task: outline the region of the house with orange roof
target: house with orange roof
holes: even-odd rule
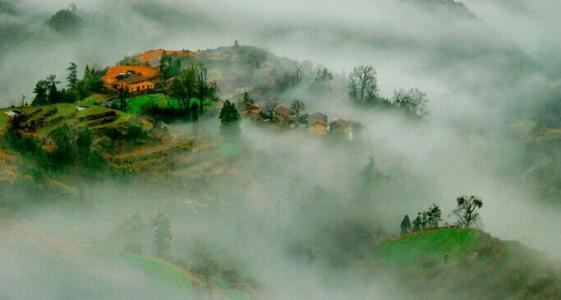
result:
[[[148,90],[152,90],[155,89],[156,82],[159,72],[155,69],[145,66],[132,66],[120,65],[109,68],[103,78],[105,85],[110,88],[117,89],[124,89],[131,93],[136,93]]]

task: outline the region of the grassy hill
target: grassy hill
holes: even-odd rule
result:
[[[0,295],[12,299],[32,299],[28,296],[33,293],[45,293],[39,298],[48,299],[72,298],[105,299],[134,299],[140,296],[144,299],[196,299],[207,293],[202,279],[196,274],[164,259],[146,255],[139,255],[104,247],[84,245],[72,240],[62,239],[46,234],[37,228],[18,219],[8,212],[0,209],[1,223],[3,230],[3,259],[0,259],[0,267],[4,270],[8,270],[8,264],[17,263],[19,270],[12,272],[5,272],[3,276],[4,280],[0,283]],[[213,299],[243,300],[254,298],[248,290],[242,288],[231,286],[219,277],[214,284]],[[31,282],[37,279],[37,285],[31,285],[26,289],[10,286],[9,281],[22,275]]]
[[[397,239],[386,242],[375,252],[376,259],[385,270],[427,299],[553,299],[561,293],[561,269],[558,264],[546,259],[542,254],[526,248],[518,243],[500,241],[481,231],[473,229],[444,228],[407,234]]]

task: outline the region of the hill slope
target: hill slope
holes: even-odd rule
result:
[[[434,299],[553,299],[561,293],[561,270],[558,265],[549,261],[540,253],[527,249],[518,243],[500,241],[481,231],[470,229],[445,228],[408,234],[397,239],[385,243],[376,252],[376,257],[385,270],[395,274],[400,282],[405,283],[419,294]]]

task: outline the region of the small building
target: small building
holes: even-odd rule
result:
[[[294,111],[283,106],[279,106],[274,110],[273,115],[273,121],[277,122],[283,126],[289,125],[290,123],[294,121],[294,117],[295,113]]]
[[[343,119],[336,119],[329,124],[329,131],[331,135],[345,139],[351,141],[354,139],[354,134],[362,127],[360,123],[351,121],[347,121]]]
[[[155,83],[153,80],[137,75],[133,75],[120,81],[116,85],[117,89],[126,89],[130,93],[136,93],[148,90],[152,90],[155,89]]]
[[[329,126],[329,131],[331,135],[347,139],[352,140],[352,128],[349,122],[348,122],[343,119],[336,119],[330,123]]]
[[[326,135],[328,131],[328,117],[324,114],[317,112],[309,116],[308,121],[308,127],[311,134],[316,135]]]
[[[244,115],[245,116],[254,120],[258,120],[261,119],[262,114],[262,110],[261,107],[258,106],[253,104],[247,104],[245,108]]]

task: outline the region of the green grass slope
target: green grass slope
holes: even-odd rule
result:
[[[419,298],[428,299],[561,299],[561,270],[557,262],[550,261],[540,253],[526,248],[518,243],[500,241],[481,231],[473,229],[444,228],[408,234],[385,243],[375,252],[376,259],[383,269],[410,288]]]

